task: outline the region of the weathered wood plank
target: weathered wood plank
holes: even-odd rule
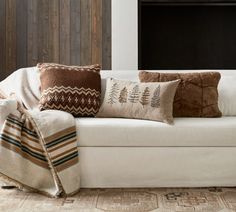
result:
[[[6,59],[5,55],[6,47],[6,13],[6,0],[1,0],[0,3],[0,47],[1,45],[0,52],[0,80],[4,79],[6,76]]]
[[[105,70],[110,70],[111,68],[111,17],[111,0],[101,0],[103,1],[102,16],[102,68]]]
[[[50,0],[49,3],[49,58],[50,62],[52,62],[59,63],[60,61],[60,1],[58,0]]]
[[[47,3],[51,0],[40,0],[38,3],[38,26],[38,60],[41,62],[49,62],[49,29],[48,31],[49,25],[49,3]]]
[[[27,67],[27,22],[28,16],[26,11],[27,11],[28,4],[28,0],[16,0],[16,33],[17,31],[16,38],[16,43],[17,53],[16,51],[17,59],[16,64],[17,68]]]
[[[70,41],[71,39],[70,46],[70,64],[77,65],[81,64],[80,63],[80,41],[80,33],[81,21],[80,23],[81,11],[80,0],[71,0],[71,7],[70,18],[71,22],[70,27],[71,25],[70,34]]]
[[[37,6],[38,0],[28,0],[28,20],[27,24],[28,32],[28,42],[27,46],[28,58],[28,66],[35,66],[38,61],[38,21],[38,13]]]
[[[16,1],[14,0],[7,0],[6,3],[6,74],[10,74],[12,72],[16,70]]]
[[[81,0],[81,43],[81,58],[80,56],[81,61],[81,65],[85,65],[93,63],[92,62],[92,57],[91,38],[91,11],[92,3],[90,3],[94,0]]]
[[[35,65],[39,62],[53,62],[77,65],[84,65],[94,63],[98,63],[103,64],[103,69],[110,69],[111,65],[111,0],[0,0],[0,43],[1,47],[0,54],[0,79],[4,78],[18,68]]]
[[[68,0],[60,0],[60,62],[63,64],[70,64],[70,1]]]
[[[92,63],[95,64],[102,64],[102,0],[93,0],[92,3],[92,42]]]

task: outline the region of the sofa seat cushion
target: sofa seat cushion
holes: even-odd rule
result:
[[[158,122],[152,121],[139,120],[115,118],[80,118],[76,119],[79,139],[79,146],[86,147],[123,147],[127,146],[134,147],[177,147],[195,147],[223,147],[236,146],[236,117],[223,117],[221,118],[176,118],[174,126],[172,126]]]

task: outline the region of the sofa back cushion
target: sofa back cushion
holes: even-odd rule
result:
[[[226,116],[236,116],[236,75],[234,76],[222,76],[218,86],[219,96],[219,107],[222,112],[223,115]]]
[[[181,80],[170,81],[172,82],[150,83],[141,83],[129,81],[122,80],[118,80],[110,78],[106,83],[106,91],[105,96],[97,117],[117,117],[132,118],[152,120],[164,122],[169,124],[173,123],[173,100],[175,95],[176,89],[180,81]]]
[[[139,74],[140,82],[164,82],[172,80],[180,79],[181,81],[177,89],[174,101],[174,106],[173,112],[175,117],[220,117],[222,114],[218,107],[218,94],[217,87],[221,76],[219,72],[180,73],[165,73],[155,72],[157,73],[142,71]]]
[[[82,67],[76,66],[68,66],[56,64],[39,64],[38,66],[40,70],[41,92],[41,96],[39,104],[39,108],[42,110],[51,109],[62,110],[68,112],[77,117],[86,116],[94,116],[98,111],[100,107],[101,86],[100,67],[99,65],[83,66]]]

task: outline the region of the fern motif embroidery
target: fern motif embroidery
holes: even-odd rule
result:
[[[128,92],[126,87],[125,87],[121,90],[119,98],[119,102],[122,103],[120,104],[127,103]]]
[[[108,100],[108,104],[111,104],[112,105],[116,103],[118,98],[119,88],[117,83],[114,83],[111,88],[111,89]]]
[[[146,87],[143,92],[141,97],[140,102],[142,104],[143,108],[144,106],[149,104],[149,102],[150,92],[149,87]]]
[[[157,108],[161,107],[160,106],[160,84],[155,90],[153,94],[153,96],[151,100],[151,106]]]
[[[135,86],[134,87],[131,92],[129,96],[129,101],[132,103],[137,103],[139,100],[139,86],[137,85]]]

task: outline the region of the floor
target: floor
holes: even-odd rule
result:
[[[64,211],[93,212],[107,211],[112,212],[112,211],[139,212],[151,211],[152,212],[170,212],[174,211],[181,212],[189,212],[193,211],[206,212],[226,212],[236,211],[236,188],[222,188],[188,189],[157,189],[154,188],[150,189],[82,189],[81,192],[73,197],[61,199],[51,199],[38,194],[31,193],[26,191],[20,191],[17,189],[6,190],[0,189],[0,212],[11,212],[15,211],[24,212],[45,212],[49,211],[58,212]]]

